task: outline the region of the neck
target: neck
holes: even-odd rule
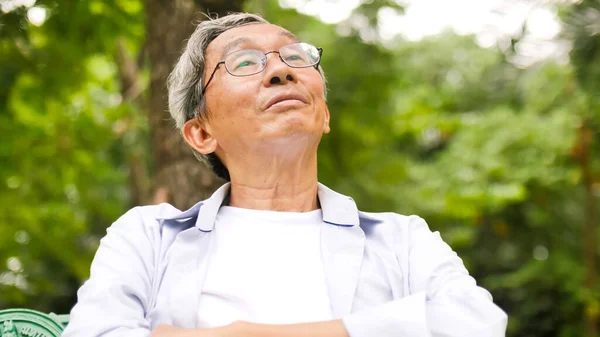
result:
[[[302,157],[287,161],[279,157],[268,160],[252,160],[251,163],[263,163],[253,166],[248,162],[241,166],[236,165],[236,167],[243,167],[243,170],[230,170],[231,182],[230,206],[252,209],[292,212],[306,212],[318,209],[317,189],[318,185],[316,153],[308,158]]]

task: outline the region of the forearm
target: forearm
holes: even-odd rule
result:
[[[248,322],[238,323],[240,334],[236,334],[237,336],[252,337],[350,337],[344,326],[342,320],[333,320],[331,321],[316,322],[293,324],[277,325],[249,323]]]
[[[171,325],[161,324],[152,332],[151,337],[202,337],[217,336],[221,337],[230,336],[225,334],[218,334],[216,330],[225,330],[226,327],[210,329],[190,329],[182,328]]]
[[[341,320],[281,325],[265,324],[261,324],[239,321],[229,325],[221,327],[204,329],[186,329],[177,327],[170,325],[160,325],[152,333],[152,337],[349,337],[349,336]]]

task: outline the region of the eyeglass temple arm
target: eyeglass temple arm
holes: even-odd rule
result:
[[[321,57],[323,53],[323,48],[321,48],[317,47],[316,49],[318,50],[319,54],[319,60],[314,66],[316,70],[317,68],[317,71],[320,64],[321,58]]]
[[[220,65],[225,63],[225,61],[218,62],[214,69],[206,84],[203,88],[202,92],[202,96],[204,96],[205,93],[208,86],[212,80],[216,72],[220,66]]]

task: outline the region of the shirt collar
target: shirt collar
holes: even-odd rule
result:
[[[323,221],[328,224],[346,227],[351,227],[359,224],[359,213],[356,204],[352,198],[338,193],[319,183],[318,186],[318,195],[323,214]],[[159,220],[185,222],[195,219],[195,226],[200,230],[206,232],[212,231],[218,211],[229,191],[230,187],[230,183],[226,183],[218,189],[207,199],[199,202],[190,208],[173,216],[157,218]]]
[[[332,190],[320,183],[318,185],[318,195],[323,214],[323,221],[329,224],[347,227],[351,227],[359,224],[359,213],[356,204],[352,198],[339,193]]]

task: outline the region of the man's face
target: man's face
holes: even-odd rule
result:
[[[329,115],[324,96],[324,83],[319,73],[314,67],[302,68],[291,68],[280,60],[277,53],[267,55],[267,67],[260,73],[244,77],[235,77],[228,73],[222,63],[206,90],[205,97],[209,113],[208,123],[211,135],[217,140],[216,152],[226,165],[230,158],[258,151],[266,151],[283,147],[289,150],[315,151],[323,133],[329,132]],[[297,41],[293,35],[280,27],[268,24],[250,24],[226,31],[211,42],[206,51],[206,68],[205,83],[218,62],[224,59],[227,54],[243,49],[255,49],[265,52],[276,51],[283,46]],[[288,99],[294,96],[301,99]],[[281,101],[276,104],[270,104],[274,101]]]

